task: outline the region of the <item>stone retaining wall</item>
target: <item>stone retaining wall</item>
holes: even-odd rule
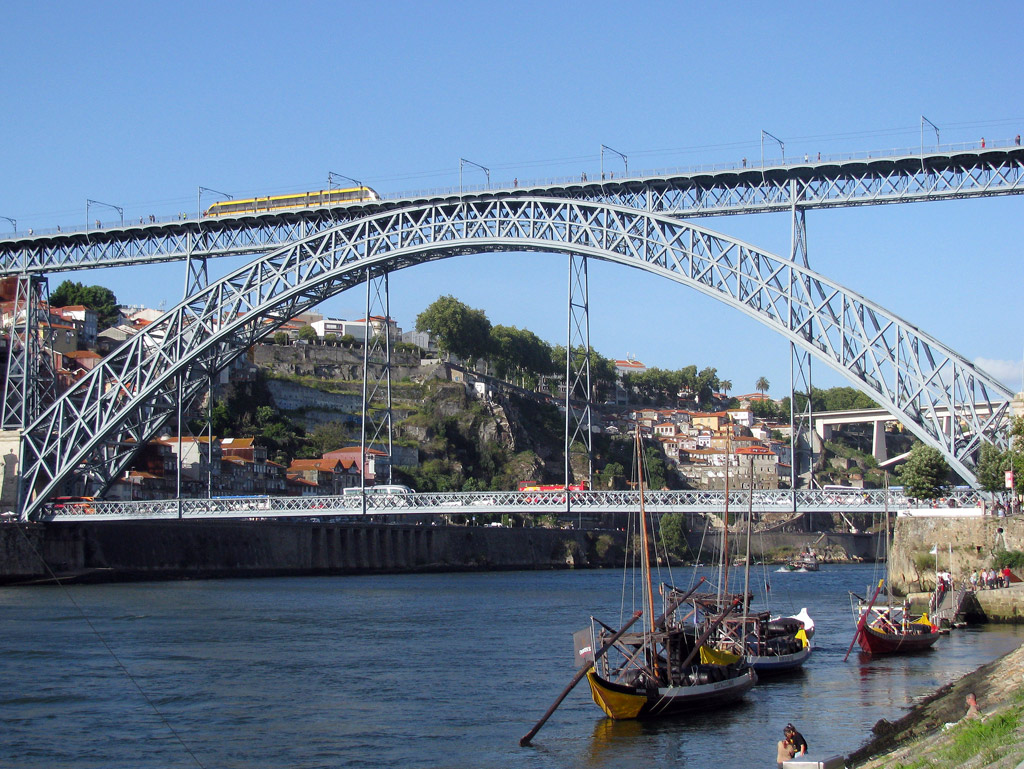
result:
[[[62,578],[80,581],[98,581],[435,571],[537,569],[620,566],[623,558],[623,534],[619,532],[444,526],[321,524],[309,522],[269,521],[169,521],[165,522],[131,522],[61,523],[0,526],[0,583],[13,584],[50,580],[48,568]]]
[[[894,589],[901,592],[930,591],[935,588],[935,559],[937,555],[939,570],[949,570],[958,583],[975,569],[987,568],[993,566],[993,554],[998,550],[1024,550],[1024,518],[1015,516],[1007,518],[988,516],[959,518],[941,517],[912,517],[896,519],[889,570],[890,580]],[[938,552],[934,555],[930,552],[933,548]],[[925,569],[918,568],[923,562]]]

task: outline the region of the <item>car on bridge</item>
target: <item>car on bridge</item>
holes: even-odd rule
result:
[[[77,515],[86,514],[92,514],[96,512],[95,508],[91,503],[95,501],[93,497],[83,496],[60,496],[53,499],[51,504],[51,508],[54,514]]]

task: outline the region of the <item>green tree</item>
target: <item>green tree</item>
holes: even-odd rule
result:
[[[985,443],[981,445],[976,471],[976,478],[983,489],[990,492],[998,492],[1005,491],[1005,471],[1011,468],[1011,455],[1007,452],[1001,452],[992,444]]]
[[[342,422],[333,421],[317,425],[308,436],[316,456],[321,456],[325,453],[345,447],[350,441],[351,436],[348,429]]]
[[[490,354],[495,366],[495,375],[501,378],[510,380],[517,376],[521,381],[530,375],[549,375],[555,372],[552,357],[552,346],[530,331],[509,326],[493,326],[490,331]]]
[[[733,384],[730,380],[724,379],[726,380],[720,380],[719,387],[723,395],[728,399],[728,392],[732,390]]]
[[[946,489],[949,467],[938,450],[919,443],[914,445],[906,462],[899,472],[899,478],[908,497],[925,500],[934,499],[942,495]]]
[[[714,392],[720,387],[720,381],[717,376],[717,369],[710,367],[706,367],[698,373],[695,385],[695,390],[697,395],[698,403],[702,408],[709,406],[712,400]]]
[[[757,379],[755,383],[755,389],[763,395],[765,395],[770,387],[770,383],[768,379],[762,376]]]
[[[318,341],[319,337],[315,329],[312,326],[306,325],[300,328],[298,332],[298,339],[302,341],[310,342],[310,343]]]
[[[1012,443],[1011,448],[1008,452],[1010,463],[1014,472],[1015,482],[1014,492],[1018,495],[1024,494],[1024,416],[1015,418],[1011,424],[1010,434]]]
[[[274,343],[278,345],[287,345],[289,340],[288,333],[283,331],[279,331],[274,334],[273,339]]]
[[[99,286],[85,286],[78,282],[64,280],[50,296],[50,304],[54,307],[63,307],[75,305],[82,305],[96,312],[97,316],[98,330],[104,330],[113,326],[118,322],[120,315],[120,307],[114,294],[110,289]]]
[[[690,552],[686,537],[685,515],[676,513],[670,513],[660,517],[660,532],[663,545],[669,554],[678,558],[682,558]]]
[[[616,376],[614,362],[602,356],[596,350],[590,349],[590,375],[592,391],[592,399],[603,400],[607,397],[607,393],[614,387]],[[566,371],[566,347],[556,344],[551,350],[552,373],[562,373]],[[585,362],[586,354],[585,348],[581,346],[573,349],[573,358],[575,369],[580,370]],[[581,391],[582,381],[572,397],[583,399],[586,395]]]
[[[427,332],[437,341],[439,349],[443,352],[471,360],[483,357],[490,351],[491,325],[483,310],[472,309],[449,294],[439,298],[416,317],[416,331]]]
[[[606,464],[597,474],[598,482],[602,488],[610,490],[621,488],[620,484],[625,479],[625,469],[621,463],[612,461]]]

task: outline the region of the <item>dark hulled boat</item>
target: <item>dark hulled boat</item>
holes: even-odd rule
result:
[[[888,568],[890,556],[888,498],[888,479],[886,475],[885,514],[886,577],[880,580],[870,601],[866,603],[860,598],[856,611],[857,623],[854,640],[850,645],[851,651],[855,642],[859,644],[862,650],[871,655],[912,653],[930,649],[940,637],[939,628],[930,622],[927,613],[912,619],[907,606],[893,607],[888,586]],[[886,605],[877,607],[876,602],[884,585],[886,589]]]
[[[587,674],[594,702],[612,719],[630,719],[706,710],[727,705],[739,700],[757,681],[756,671],[744,662],[723,662],[706,644],[739,602],[734,602],[708,628],[687,624],[676,612],[697,588],[683,594],[671,589],[666,593],[664,611],[656,619],[653,610],[654,600],[651,575],[650,532],[644,505],[643,454],[639,432],[637,427],[637,476],[640,493],[639,526],[641,549],[641,599],[646,620],[641,631],[615,634],[603,623],[593,621],[591,627],[576,634],[577,661],[580,666],[592,663],[595,649],[606,651]]]
[[[880,626],[877,620],[870,624],[866,622],[859,632],[858,641],[863,651],[873,655],[910,653],[930,648],[938,639],[940,635],[939,629],[930,623],[923,623],[919,620],[906,622],[899,626],[888,623],[891,627]]]

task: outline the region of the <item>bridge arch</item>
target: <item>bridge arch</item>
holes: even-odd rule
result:
[[[270,252],[190,296],[110,355],[25,430],[22,451],[23,515],[29,515],[74,476],[104,487],[128,465],[134,453],[176,413],[180,378],[185,401],[204,388],[208,375],[225,367],[253,343],[270,334],[295,315],[373,275],[451,256],[496,251],[539,251],[582,255],[636,267],[701,291],[753,317],[835,369],[909,427],[924,442],[940,450],[955,471],[972,480],[976,451],[982,441],[1005,445],[1011,392],[969,361],[875,303],[791,261],[685,221],[632,208],[585,201],[510,195],[504,197],[424,202],[346,222]]]

